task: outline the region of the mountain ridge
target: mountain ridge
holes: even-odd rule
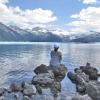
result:
[[[55,33],[53,32],[57,30],[53,30],[44,29],[39,27],[35,27],[31,30],[22,29],[16,26],[11,26],[13,25],[8,26],[3,24],[4,23],[0,23],[0,41],[3,42],[81,42],[85,43],[92,42],[100,42],[100,32],[90,31],[89,34],[82,34],[78,35],[80,34],[68,35],[61,35],[63,34],[57,35],[60,33],[54,34]]]

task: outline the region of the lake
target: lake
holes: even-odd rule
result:
[[[31,81],[29,80],[31,80],[34,74],[33,71],[35,67],[41,64],[45,64],[48,65],[50,60],[50,52],[53,48],[53,46],[55,43],[42,43],[35,42],[37,43],[0,43],[0,86],[7,86],[13,82]],[[85,44],[77,43],[79,44],[73,43],[58,43],[60,47],[60,51],[61,50],[63,55],[63,59],[62,63],[65,64],[68,69],[68,71],[73,71],[73,69],[80,66],[80,65],[84,65],[87,63],[85,62],[90,62],[92,66],[96,67],[100,72],[100,43],[89,44]],[[62,93],[69,94],[75,94],[75,85],[71,83],[71,82],[66,76],[64,80],[62,82]]]

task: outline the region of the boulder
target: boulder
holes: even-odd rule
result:
[[[59,93],[60,91],[61,93],[61,83],[59,82],[55,82],[57,81],[53,82],[53,83],[50,88],[52,93],[54,96],[55,97],[57,97]]]
[[[67,72],[67,67],[66,69],[65,65],[61,64],[60,67],[54,68],[56,67],[53,68],[52,66],[51,69],[53,71],[54,75],[56,81],[61,82],[64,78],[65,77]]]
[[[71,81],[72,83],[77,84],[78,84],[77,75],[71,72],[69,72],[68,71],[67,76]]]
[[[50,88],[52,93],[54,94],[52,95],[57,95],[60,91],[61,93],[61,83],[56,81],[54,77],[54,73],[53,75],[52,71],[50,71],[47,73],[39,74],[34,77],[33,78],[32,82],[35,86],[36,85],[37,90],[39,94],[42,94],[42,88]]]
[[[38,85],[42,86],[50,86],[54,81],[54,74],[51,72],[47,73],[39,74],[33,77],[32,82],[34,85],[40,84]]]
[[[61,64],[60,67],[55,67],[47,66],[43,64],[42,64],[39,66],[34,70],[35,74],[38,74],[36,75],[40,74],[49,73],[47,72],[52,71],[57,82],[58,81],[62,81],[66,75],[67,69],[65,66],[66,65]]]
[[[35,95],[36,93],[36,87],[33,85],[26,83],[25,82],[24,90],[23,91],[24,95],[29,96]]]
[[[37,84],[38,85],[34,85],[36,86],[36,91],[37,89],[38,94],[42,94],[42,88]]]
[[[22,91],[23,90],[21,86],[21,85],[14,83],[13,82],[10,86],[10,90],[11,92],[15,92]]]
[[[91,81],[87,84],[86,85],[86,93],[94,100],[100,100],[100,82],[95,81]]]
[[[97,80],[99,76],[98,71],[96,68],[89,66],[91,65],[87,65],[85,66],[80,66],[80,70],[81,68],[82,70],[85,74],[89,75],[89,79],[92,80]]]
[[[86,76],[86,74],[82,72],[80,73],[76,73],[68,72],[67,77],[68,75],[68,78],[73,82],[71,83],[80,84],[84,84],[85,82],[89,82],[89,78],[87,74]]]
[[[80,84],[76,85],[76,91],[80,94],[82,95],[86,93],[86,86],[83,84]]]
[[[74,100],[93,100],[87,95],[82,95],[84,96],[80,95],[76,95],[78,96],[75,96],[71,99]]]
[[[54,96],[57,96],[60,91],[61,93],[61,83],[60,83],[64,78],[66,75],[67,69],[64,65],[60,64],[62,65],[59,67],[48,66],[41,64],[43,65],[38,66],[34,71],[37,75],[33,77],[32,81],[32,85],[33,83],[36,87],[38,93],[41,94],[42,94],[42,88],[50,88],[52,93],[53,93]]]
[[[68,72],[67,77],[68,75],[68,77],[72,82],[72,83],[76,84],[76,88],[77,92],[81,94],[85,94],[86,88],[85,83],[88,83],[89,81],[89,79],[87,75],[83,73],[77,73],[79,74],[76,73]]]
[[[35,74],[37,74],[48,73],[48,72],[50,69],[50,67],[43,64],[41,64],[41,65],[36,67],[34,70]]]

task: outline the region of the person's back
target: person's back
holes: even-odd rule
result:
[[[50,66],[55,67],[59,67],[61,63],[62,57],[62,55],[60,51],[58,51],[59,46],[55,45],[54,48],[53,52],[52,50],[51,52],[50,56],[51,54]]]

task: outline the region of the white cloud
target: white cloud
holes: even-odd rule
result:
[[[8,3],[8,0],[0,0],[0,3]]]
[[[67,24],[69,27],[70,25],[70,32],[74,34],[75,33],[80,33],[89,32],[90,30],[99,31],[100,33],[100,7],[89,7],[85,9],[82,9],[79,14],[72,15],[71,18],[75,18],[73,19],[75,20]]]
[[[66,30],[59,28],[55,28],[52,32],[57,35],[69,35],[69,32]]]
[[[24,28],[33,27],[34,24],[45,24],[56,21],[57,19],[56,15],[55,17],[52,11],[50,10],[48,10],[40,8],[35,9],[31,10],[29,9],[23,10],[19,7],[10,7],[12,6],[8,7],[5,3],[9,2],[7,1],[9,0],[0,0],[0,22],[2,22],[6,24],[14,24]]]
[[[98,2],[98,0],[78,0],[81,1],[85,4],[94,4]]]

